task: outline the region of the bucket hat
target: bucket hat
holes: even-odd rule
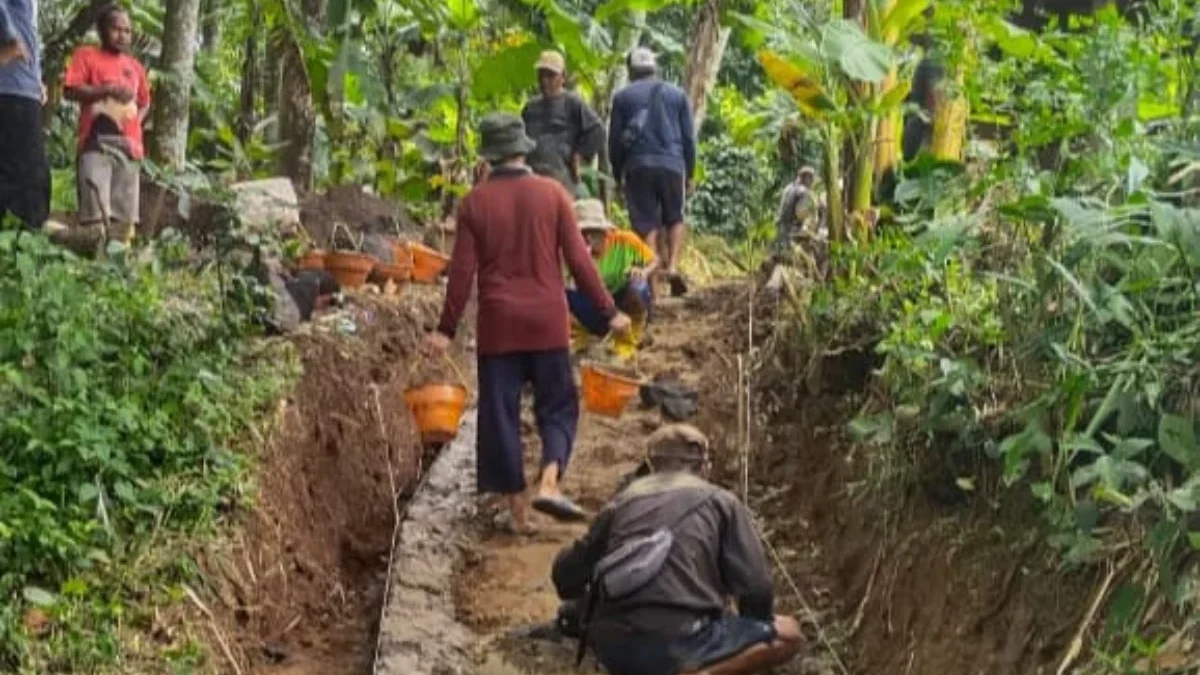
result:
[[[603,204],[599,199],[590,198],[575,201],[575,213],[580,231],[592,231],[599,230],[606,231],[616,229],[607,216]]]
[[[514,157],[528,154],[536,148],[536,143],[526,134],[524,122],[517,116],[507,113],[491,113],[483,118],[480,125],[480,155],[490,162],[495,163]]]

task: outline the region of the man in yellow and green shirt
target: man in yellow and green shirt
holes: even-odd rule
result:
[[[619,230],[608,219],[602,201],[595,199],[584,199],[575,202],[576,218],[589,247],[603,282],[619,310],[627,314],[632,319],[632,328],[626,335],[613,335],[613,350],[619,358],[628,360],[633,356],[641,340],[652,304],[649,279],[660,264],[652,248],[633,232]],[[592,337],[608,336],[609,328],[601,312],[584,293],[570,288],[566,293],[573,320],[573,349],[578,352],[584,350]]]

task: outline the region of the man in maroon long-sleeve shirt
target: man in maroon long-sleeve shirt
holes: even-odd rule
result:
[[[475,281],[478,291],[478,390],[477,467],[479,492],[503,494],[510,499],[511,530],[518,533],[531,532],[524,495],[526,488],[520,432],[521,391],[527,382],[533,383],[536,415],[542,446],[542,468],[533,507],[558,519],[579,520],[587,515],[559,489],[559,480],[570,459],[579,415],[578,399],[569,354],[569,319],[561,263],[564,259],[578,286],[600,307],[615,333],[629,330],[629,318],[617,311],[598,274],[575,220],[573,201],[556,181],[535,175],[525,163],[525,157],[535,146],[517,116],[498,113],[487,116],[481,124],[481,155],[493,166],[488,178],[473,189],[460,204],[446,299],[439,327],[425,339],[426,352],[444,354],[454,336]]]

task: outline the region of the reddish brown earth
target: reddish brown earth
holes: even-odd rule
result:
[[[213,638],[209,653],[222,672],[235,672],[231,656],[242,673],[293,675],[349,675],[370,671],[394,526],[393,496],[401,510],[432,456],[423,450],[402,395],[413,376],[417,344],[440,310],[440,289],[409,286],[398,299],[360,293],[352,298],[349,307],[319,320],[292,339],[305,369],[297,390],[281,406],[259,461],[259,488],[256,503],[234,536],[213,547],[201,562],[207,584],[196,591],[215,615],[229,653]],[[344,317],[356,324],[354,334],[343,334],[335,325]]]
[[[809,657],[781,673],[852,673],[1025,675],[1055,671],[1097,583],[1090,572],[1063,574],[1035,536],[1039,520],[1020,499],[996,504],[985,498],[945,507],[917,488],[887,502],[862,489],[866,451],[845,445],[842,429],[856,409],[869,367],[848,358],[819,370],[829,377],[800,378],[775,362],[756,377],[748,503],[757,514],[776,564],[780,609],[806,618],[812,641]],[[371,317],[356,336],[317,335],[297,340],[306,373],[261,458],[261,499],[238,536],[204,565],[210,584],[203,590],[242,673],[301,675],[363,675],[369,672],[393,526],[388,461],[402,502],[431,458],[420,454],[400,394],[409,380],[415,344],[435,315],[439,292],[409,292],[401,301],[363,301]],[[513,630],[552,618],[557,605],[548,574],[553,555],[583,529],[540,520],[541,532],[528,541],[494,533],[481,515],[470,527],[454,590],[460,620],[481,635],[477,675],[574,673],[573,645],[513,638]],[[732,284],[699,290],[691,300],[665,302],[653,326],[653,342],[640,357],[644,375],[672,374],[701,391],[701,409],[695,423],[711,435],[719,456],[718,478],[741,493],[741,461],[736,386],[739,354],[746,352],[748,285]],[[661,422],[657,412],[632,409],[618,421],[584,414],[577,450],[564,486],[590,509],[599,509],[642,452],[640,440]],[[530,473],[539,453],[531,418],[526,421]],[[223,672],[234,672],[214,640],[209,653]],[[755,330],[766,337],[761,316]]]

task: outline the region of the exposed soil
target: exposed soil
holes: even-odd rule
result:
[[[362,234],[373,233],[417,239],[425,239],[429,232],[409,215],[402,204],[365,191],[358,185],[333,186],[325,193],[311,193],[300,196],[300,217],[304,229],[319,247],[330,247],[337,224],[343,225],[357,237]],[[143,175],[140,221],[137,234],[142,238],[153,238],[169,227],[188,234],[198,243],[204,243],[217,230],[221,215],[220,205],[207,199],[191,196],[182,208],[177,189],[158,184]],[[72,213],[56,213],[53,220],[69,226],[75,223],[76,215]]]
[[[857,673],[1022,675],[1054,671],[1090,599],[1095,580],[1088,572],[1068,576],[1055,570],[1052,556],[1038,543],[1036,516],[1026,503],[968,504],[949,510],[916,489],[899,504],[858,496],[864,460],[841,443],[842,429],[853,414],[846,393],[865,386],[871,365],[870,355],[846,354],[824,368],[832,396],[777,399],[778,390],[805,391],[776,381],[760,381],[755,407],[765,411],[770,400],[775,410],[754,415],[748,502],[758,516],[776,571],[778,610],[804,617],[812,643],[808,657],[779,673]],[[556,552],[585,529],[540,519],[540,533],[528,541],[492,532],[482,514],[475,527],[475,541],[456,583],[460,619],[479,633],[485,647],[478,653],[480,675],[574,673],[574,644],[525,638],[521,629],[553,619],[558,603],[548,574]],[[655,319],[652,345],[642,353],[640,368],[644,375],[670,374],[701,391],[700,412],[694,423],[712,437],[718,460],[718,478],[738,494],[742,488],[737,397],[738,354],[746,353],[748,293],[745,284],[710,287],[686,303],[666,303]],[[663,421],[657,412],[631,411],[618,421],[585,414],[565,488],[591,509],[599,509],[621,479],[641,458],[640,439]],[[525,423],[528,470],[535,470],[539,449],[531,418]]]
[[[322,247],[330,247],[336,226],[340,223],[356,233],[369,233],[412,236],[418,238],[425,232],[405,211],[403,206],[362,190],[358,185],[333,186],[326,194],[313,193],[301,198],[301,221],[312,240]]]
[[[440,309],[441,290],[433,287],[408,286],[400,299],[361,294],[353,297],[348,308],[327,315],[293,338],[305,371],[292,398],[282,403],[260,460],[258,502],[234,538],[216,546],[201,562],[208,587],[200,590],[217,619],[230,655],[214,640],[212,657],[231,673],[230,656],[239,661],[241,672],[288,675],[354,675],[369,672],[394,528],[393,497],[401,509],[432,457],[423,450],[402,397],[416,360],[416,346]]]
[[[475,541],[459,574],[455,590],[461,620],[481,635],[485,647],[478,653],[480,675],[511,673],[565,674],[574,672],[575,643],[521,638],[523,628],[553,619],[559,603],[548,574],[556,553],[586,530],[584,525],[562,525],[540,515],[535,516],[540,532],[531,538],[519,538],[494,532],[485,509],[475,523]],[[709,434],[718,461],[736,463],[736,384],[739,304],[744,303],[744,285],[730,284],[707,289],[693,299],[660,301],[652,328],[653,342],[640,353],[638,369],[645,377],[666,376],[700,392],[700,411],[691,422]],[[625,476],[634,470],[644,457],[642,439],[664,422],[659,410],[641,410],[635,404],[618,420],[584,413],[564,490],[593,512],[601,509]],[[540,458],[540,445],[529,410],[524,423],[528,472],[532,481]],[[799,671],[782,669],[781,675]]]
[[[857,413],[877,362],[866,350],[834,354],[815,364],[803,382],[795,381],[801,365],[793,362],[787,371],[769,369],[759,384],[764,393],[755,403],[768,411],[751,475],[751,505],[768,519],[767,535],[805,597],[803,604],[786,579],[779,586],[781,599],[804,616],[806,602],[824,628],[826,640],[837,648],[846,670],[832,662],[832,672],[866,673],[1020,675],[1055,672],[1099,584],[1095,570],[1062,571],[1058,556],[1042,542],[1042,524],[1026,492],[1019,487],[994,496],[985,486],[997,484],[994,476],[964,472],[981,486],[979,494],[956,493],[951,500],[923,482],[882,491],[867,479],[871,448],[855,447],[845,439],[844,427]],[[940,460],[922,457],[922,475]]]
[[[1040,523],[1030,505],[1012,496],[997,504],[985,502],[945,506],[918,489],[909,490],[898,502],[863,493],[862,458],[841,442],[840,428],[853,412],[829,403],[801,422],[794,413],[785,413],[773,424],[773,450],[758,460],[773,472],[759,479],[760,497],[751,499],[759,513],[771,513],[771,537],[789,563],[790,570],[819,615],[825,616],[829,639],[838,646],[852,673],[976,673],[990,675],[1025,675],[1055,671],[1098,583],[1090,571],[1068,574],[1056,568],[1056,556],[1041,543]]]
[[[1037,522],[1029,505],[1017,499],[994,505],[986,499],[947,505],[914,488],[897,502],[862,490],[866,451],[844,445],[842,429],[855,410],[854,392],[869,379],[870,357],[850,354],[817,370],[833,383],[828,387],[802,387],[770,366],[756,379],[747,501],[758,516],[776,569],[779,610],[806,618],[813,642],[808,656],[780,673],[939,675],[950,673],[1009,675],[1054,672],[1092,594],[1095,580],[1089,572],[1062,574],[1037,539]],[[279,413],[279,427],[262,459],[261,505],[246,523],[243,535],[207,560],[208,598],[243,673],[299,675],[363,675],[370,672],[393,528],[389,460],[401,504],[432,457],[421,454],[400,395],[412,375],[415,343],[435,317],[440,291],[410,288],[400,303],[366,297],[356,311],[358,331],[351,336],[318,333],[297,339],[307,371],[294,400]],[[466,675],[564,675],[574,672],[574,643],[522,638],[521,629],[553,619],[558,605],[548,574],[555,553],[584,530],[536,516],[540,534],[524,539],[496,533],[485,506],[461,532],[447,532],[441,520],[431,529],[460,562],[452,589],[458,620],[478,635],[474,671],[445,670]],[[718,479],[740,494],[743,487],[737,377],[746,368],[748,285],[728,284],[697,291],[691,300],[662,302],[651,328],[652,342],[640,356],[639,370],[646,376],[670,375],[700,392],[700,410],[693,422],[711,436],[718,461]],[[583,414],[578,443],[563,487],[587,508],[598,511],[643,455],[641,440],[663,421],[657,410],[632,409],[617,420]],[[535,472],[540,449],[531,414],[525,415],[529,477]],[[411,612],[416,622],[428,607],[393,590],[393,611]],[[432,507],[415,509],[413,520],[429,519]]]

